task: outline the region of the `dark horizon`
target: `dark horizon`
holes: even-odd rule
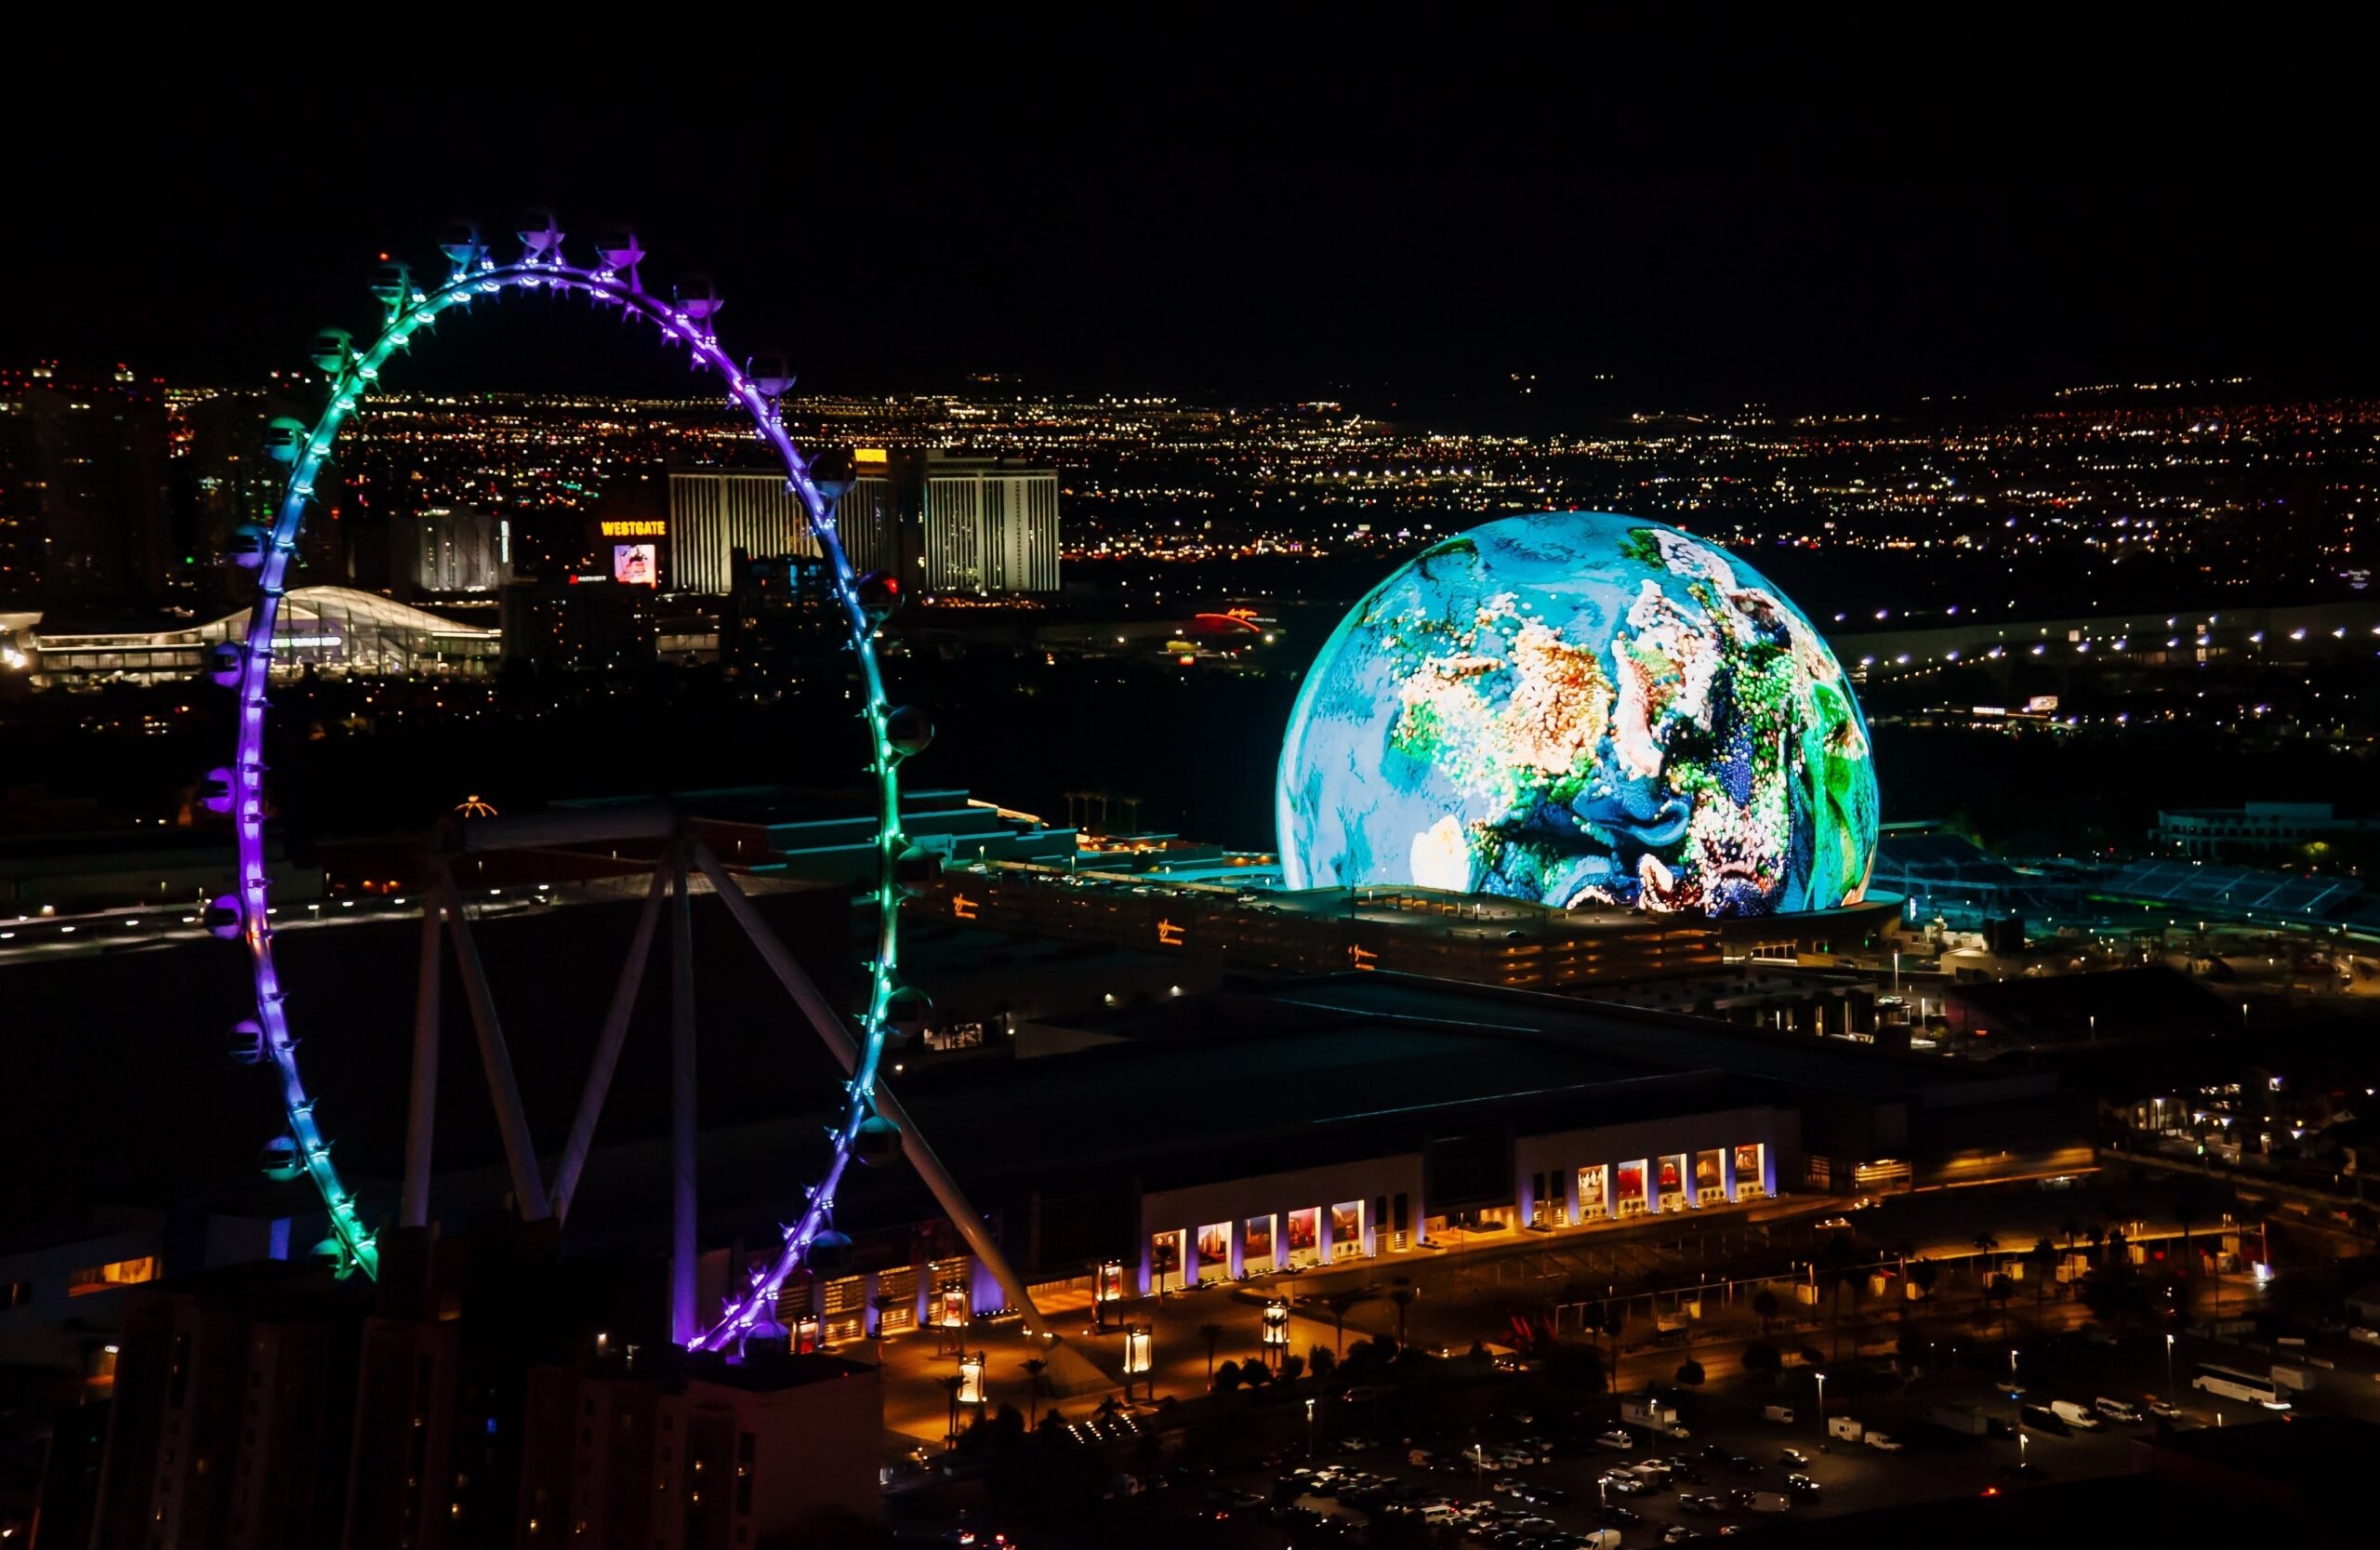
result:
[[[1033,391],[1158,391],[1213,402],[1342,398],[1375,412],[1560,417],[1607,409],[1888,409],[1964,393],[2004,402],[2094,381],[2248,377],[2273,397],[2367,391],[2380,322],[2347,211],[2375,147],[2344,73],[2372,53],[2370,24],[2318,24],[2250,41],[2169,21],[2152,35],[2107,22],[2049,38],[1980,20],[1933,33],[1800,30],[1766,39],[1640,38],[1570,28],[1382,46],[1273,32],[1240,42],[954,26],[896,46],[868,32],[607,43],[501,24],[397,49],[382,84],[372,44],[313,31],[284,65],[191,26],[127,43],[35,21],[52,64],[10,104],[20,237],[0,259],[16,307],[0,324],[0,360],[127,361],[178,381],[241,381],[295,363],[314,327],[368,323],[367,272],[382,250],[430,268],[440,226],[469,213],[503,246],[523,206],[550,204],[581,249],[598,226],[629,218],[652,251],[648,285],[697,270],[718,276],[732,349],[783,348],[813,391],[944,390],[989,372]],[[598,335],[532,325],[534,351],[470,343],[475,328],[422,352],[419,383],[595,388],[644,377]]]

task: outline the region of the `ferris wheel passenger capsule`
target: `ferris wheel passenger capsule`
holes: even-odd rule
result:
[[[882,624],[897,611],[902,603],[902,590],[898,578],[888,573],[878,571],[865,574],[854,582],[857,602],[864,616],[873,624]]]
[[[286,464],[295,462],[307,439],[308,428],[303,422],[289,417],[276,417],[269,422],[264,440],[264,449],[268,457],[275,461]]]
[[[442,234],[439,248],[454,269],[453,279],[460,279],[478,264],[487,250],[478,227],[474,221],[459,219],[449,223]]]
[[[551,208],[534,205],[522,218],[522,228],[515,232],[523,246],[523,261],[532,265],[557,263],[561,258],[560,248],[564,235]]]
[[[256,568],[260,565],[271,545],[271,534],[263,527],[254,523],[243,523],[233,528],[226,551],[235,563],[244,568]]]
[[[616,276],[625,277],[632,293],[641,291],[637,267],[646,255],[633,231],[625,227],[615,227],[601,232],[596,240],[597,253],[603,268]]]
[[[392,313],[403,309],[409,302],[413,290],[409,266],[399,260],[378,265],[369,286],[371,293]]]
[[[236,687],[243,674],[245,658],[242,646],[226,642],[217,643],[209,649],[207,656],[208,676],[220,687]]]
[[[893,753],[906,760],[922,752],[932,741],[934,730],[931,718],[919,708],[906,706],[893,709],[886,718],[885,737]]]
[[[759,354],[747,363],[746,373],[758,391],[764,397],[773,400],[780,399],[794,387],[797,379],[787,358],[782,352],[769,351]]]
[[[231,771],[227,767],[217,767],[207,772],[202,789],[202,800],[208,809],[216,813],[229,813],[235,800]]]
[[[260,1063],[266,1052],[266,1036],[260,1023],[251,1019],[235,1023],[230,1033],[228,1042],[229,1053],[232,1060],[238,1064],[251,1066]]]
[[[259,1165],[266,1177],[275,1182],[289,1182],[301,1176],[304,1172],[303,1160],[294,1137],[281,1133],[264,1144]]]
[[[327,328],[317,333],[311,351],[311,357],[319,368],[334,377],[341,375],[353,358],[351,335],[344,329]]]
[[[914,987],[903,986],[894,989],[888,998],[881,1024],[889,1041],[903,1047],[912,1043],[922,1035],[932,1010],[932,1002],[925,993]]]
[[[724,304],[716,285],[708,274],[687,275],[673,294],[673,309],[705,338],[712,338],[714,331],[710,321]]]
[[[902,1132],[894,1122],[879,1115],[871,1115],[861,1122],[854,1138],[853,1156],[862,1163],[873,1166],[884,1164],[898,1159],[902,1151]]]
[[[830,1229],[819,1231],[812,1239],[802,1259],[815,1276],[831,1276],[843,1274],[853,1264],[853,1244],[850,1237]]]
[[[811,464],[809,471],[813,485],[824,498],[830,502],[838,501],[850,491],[856,478],[856,464],[849,451],[838,449],[822,453]]]
[[[212,934],[226,940],[236,940],[242,934],[245,916],[237,895],[226,894],[215,898],[205,912],[204,922]]]
[[[900,854],[895,862],[895,882],[904,894],[911,897],[921,897],[930,891],[939,877],[944,862],[943,854],[913,844]]]

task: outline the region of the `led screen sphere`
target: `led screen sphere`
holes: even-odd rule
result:
[[[1616,514],[1570,511],[1507,517],[1435,544],[1375,588],[1338,626],[1309,673],[1289,720],[1276,782],[1278,842],[1290,888],[1398,882],[1518,897],[1561,907],[1609,905],[1731,917],[1831,907],[1861,899],[1875,850],[1878,798],[1865,723],[1839,662],[1807,620],[1760,576],[1702,541],[1665,526]]]

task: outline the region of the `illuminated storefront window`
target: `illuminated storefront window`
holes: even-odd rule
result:
[[[1295,1269],[1320,1264],[1320,1208],[1307,1208],[1289,1212],[1288,1219],[1289,1265]]]
[[[72,1271],[68,1275],[67,1289],[69,1296],[79,1296],[103,1292],[120,1286],[138,1284],[153,1280],[158,1274],[155,1256],[144,1256]]]
[[[1245,1235],[1242,1249],[1243,1275],[1252,1276],[1269,1273],[1276,1267],[1274,1264],[1276,1216],[1268,1214],[1248,1218],[1244,1225]]]
[[[1149,1277],[1151,1289],[1161,1294],[1169,1289],[1179,1290],[1182,1284],[1185,1233],[1177,1229],[1153,1235],[1150,1243]]]
[[[1648,1165],[1644,1159],[1617,1165],[1614,1214],[1622,1218],[1646,1212],[1652,1208],[1646,1190],[1648,1180]]]
[[[1726,1198],[1724,1170],[1724,1156],[1720,1150],[1714,1148],[1693,1154],[1693,1180],[1695,1199],[1698,1204],[1724,1201]]]
[[[918,1274],[914,1265],[884,1270],[878,1276],[875,1301],[879,1305],[879,1333],[888,1335],[914,1331],[918,1324]]]
[[[1578,1191],[1580,1218],[1583,1222],[1599,1220],[1610,1215],[1610,1169],[1607,1164],[1578,1169]]]
[[[1331,1256],[1334,1262],[1363,1257],[1365,1252],[1364,1223],[1365,1207],[1361,1201],[1338,1203],[1331,1207]]]
[[[1767,1193],[1765,1186],[1765,1146],[1758,1144],[1738,1145],[1734,1149],[1733,1167],[1736,1199],[1741,1200],[1764,1198]]]
[[[1230,1224],[1225,1222],[1202,1225],[1198,1230],[1197,1243],[1197,1277],[1201,1283],[1230,1278]]]
[[[1686,1202],[1685,1190],[1688,1165],[1686,1154],[1673,1154],[1658,1159],[1658,1188],[1660,1210],[1683,1209]]]

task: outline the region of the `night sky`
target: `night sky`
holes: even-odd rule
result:
[[[297,358],[316,325],[370,322],[364,278],[382,248],[430,267],[439,226],[459,213],[508,232],[524,205],[549,202],[580,241],[612,219],[635,220],[654,254],[647,283],[699,269],[718,276],[732,348],[782,347],[817,391],[948,387],[990,371],[1035,389],[1175,391],[1232,401],[1339,396],[1373,408],[1566,412],[1580,406],[1900,406],[1921,392],[2035,395],[2065,383],[2253,373],[2271,391],[2371,389],[2379,326],[2368,216],[2380,145],[2365,88],[2380,33],[2369,21],[2237,31],[2147,13],[2078,33],[2069,13],[1977,9],[1928,28],[1794,26],[1754,35],[1717,10],[1671,34],[1410,22],[1380,11],[1293,30],[1269,12],[1185,11],[1177,30],[1123,30],[1089,12],[1071,25],[944,27],[929,13],[874,12],[871,26],[760,25],[736,9],[640,9],[643,33],[609,42],[575,8],[528,27],[413,7],[376,12],[380,36],[319,26],[10,22],[16,60],[0,158],[9,202],[0,360],[128,361],[178,380],[242,381]],[[457,386],[650,385],[608,342],[532,317],[423,352],[417,383]]]

